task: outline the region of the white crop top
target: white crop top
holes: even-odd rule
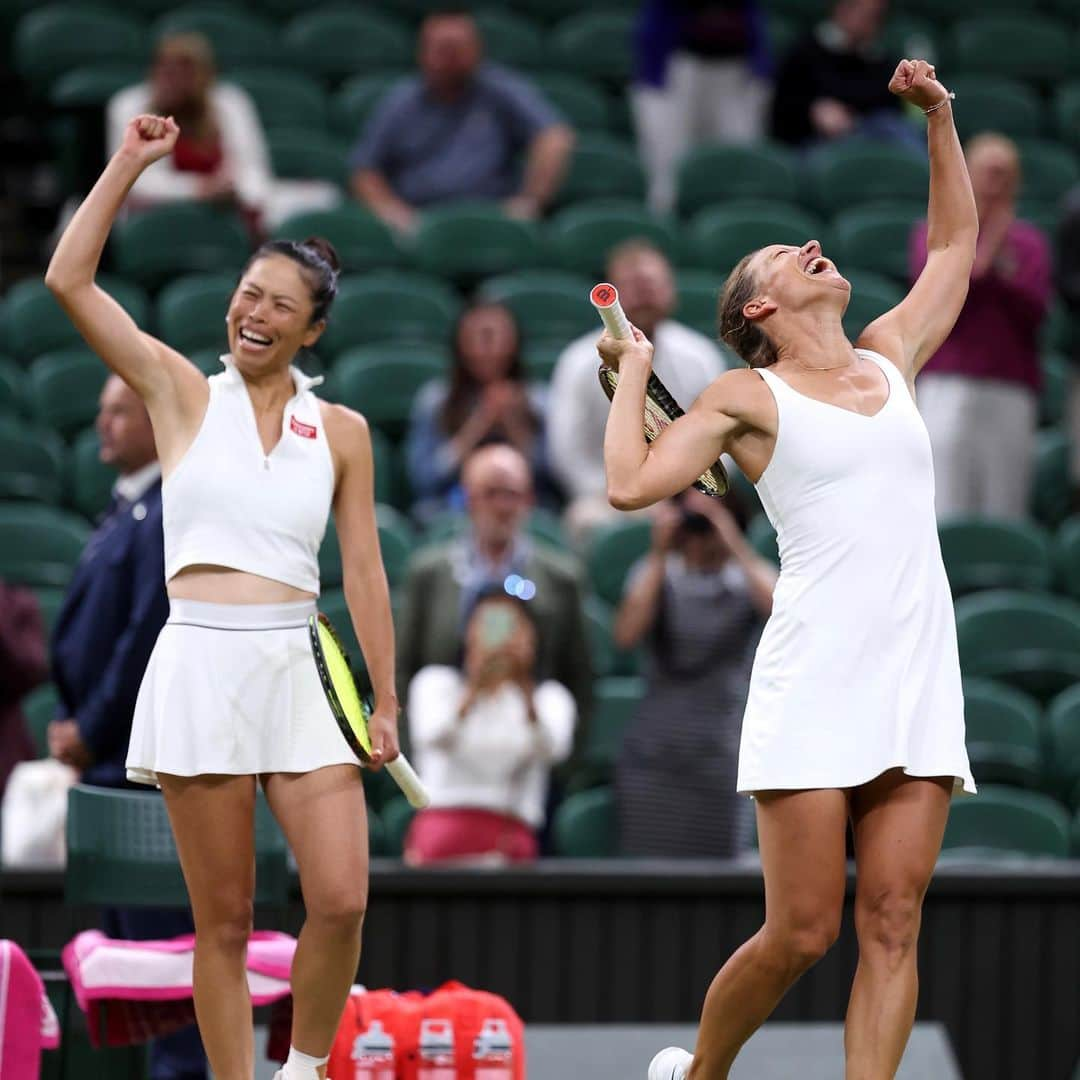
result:
[[[334,490],[334,469],[318,402],[311,389],[322,381],[290,368],[297,393],[284,408],[281,438],[268,456],[263,452],[247,387],[230,354],[221,358],[227,370],[209,378],[209,404],[197,436],[162,488],[165,569],[166,581],[190,565],[213,565],[253,573],[318,595],[319,591],[318,551],[326,529]]]

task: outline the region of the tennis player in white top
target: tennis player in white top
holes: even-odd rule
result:
[[[292,967],[294,1014],[290,1056],[280,1076],[290,1080],[324,1079],[326,1061],[357,966],[367,889],[367,836],[364,797],[357,763],[329,714],[307,642],[306,623],[319,591],[317,551],[332,505],[342,552],[345,592],[378,700],[370,726],[376,760],[386,763],[398,754],[391,613],[374,514],[372,444],[362,416],[316,399],[292,359],[320,337],[336,290],[336,256],[326,241],[268,243],[250,260],[228,305],[226,371],[207,380],[188,360],[141,330],[94,281],[101,253],[117,211],[141,172],[171,151],[179,131],[173,119],[141,115],[128,124],[122,144],[62,236],[45,280],[92,349],[142,397],[149,410],[164,478],[166,560],[171,612],[142,683],[128,760],[129,776],[163,789],[190,895],[196,927],[194,982],[197,1020],[216,1080],[251,1080],[254,1071],[251,1010],[244,960],[252,916],[254,812],[257,776],[297,858],[307,916]]]
[[[930,443],[913,399],[913,379],[954,325],[966,295],[978,230],[975,206],[947,91],[927,62],[903,60],[890,81],[890,90],[926,111],[930,158],[929,261],[905,300],[866,329],[855,347],[845,337],[841,321],[851,288],[816,242],[770,245],[747,256],[733,269],[720,299],[721,334],[750,367],[724,374],[651,447],[643,440],[641,419],[652,348],[646,339],[600,339],[601,356],[621,372],[605,433],[608,496],[617,508],[645,507],[686,488],[722,452],[728,452],[755,485],[777,531],[782,564],[772,612],[755,659],[740,749],[738,790],[755,796],[765,888],[765,925],[727,961],[707,993],[695,1053],[669,1047],[650,1065],[649,1080],[723,1080],[746,1039],[764,1022],[793,982],[831,947],[838,934],[846,883],[845,837],[849,821],[853,829],[857,876],[855,915],[859,959],[846,1020],[846,1080],[887,1080],[896,1074],[913,1023],[917,993],[916,948],[922,900],[935,865],[954,789],[974,790],[966,752],[954,618],[936,533]]]

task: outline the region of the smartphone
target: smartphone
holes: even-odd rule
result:
[[[515,614],[506,604],[489,604],[480,611],[479,639],[486,648],[496,648],[505,644],[510,640],[516,630],[516,619]]]

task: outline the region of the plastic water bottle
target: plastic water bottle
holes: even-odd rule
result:
[[[357,1036],[354,1043],[351,1057],[354,1063],[353,1080],[395,1080],[396,1074],[394,1051],[394,1041],[391,1035],[385,1031],[380,1021],[374,1019],[367,1031]]]
[[[477,1037],[474,1044],[475,1080],[514,1080],[513,1058],[513,1042],[505,1021],[499,1018],[490,1018],[485,1020],[481,1032]]]
[[[457,1073],[454,1049],[454,1034],[452,1022],[446,1019],[428,1019],[421,1022],[419,1049],[419,1067],[416,1080],[457,1080]]]

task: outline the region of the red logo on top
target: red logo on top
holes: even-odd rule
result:
[[[314,440],[317,436],[317,427],[298,421],[294,415],[290,419],[290,427],[293,432],[302,437]]]

